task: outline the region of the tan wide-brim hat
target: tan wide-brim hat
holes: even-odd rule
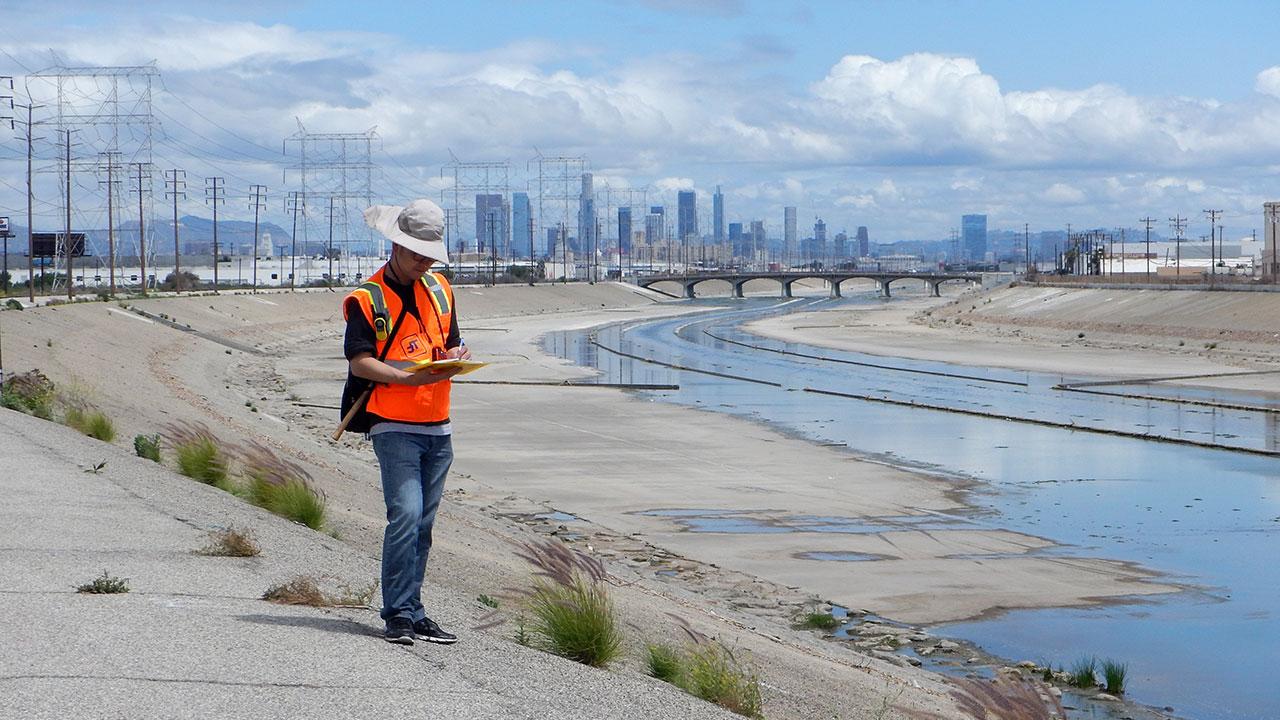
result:
[[[444,213],[436,203],[427,199],[417,199],[403,207],[384,205],[378,205],[367,208],[364,212],[365,223],[378,231],[394,243],[422,256],[428,257],[446,265],[449,261],[444,236]]]

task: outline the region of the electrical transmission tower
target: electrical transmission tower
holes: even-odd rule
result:
[[[580,198],[582,177],[590,166],[586,156],[546,156],[537,150],[536,156],[527,162],[527,170],[531,172],[536,165],[537,173],[536,180],[530,179],[530,191],[536,186],[538,197],[538,219],[543,228],[557,227],[556,249],[560,257],[563,279],[568,279],[568,228],[576,224],[576,215],[572,206]],[[558,224],[550,222],[556,210],[560,210]],[[554,262],[553,247],[546,250]]]
[[[642,207],[641,219],[647,211],[647,201],[648,187],[636,189],[614,189],[606,182],[603,189],[596,192],[597,204],[603,199],[605,210],[605,238],[612,237],[616,243],[615,247],[618,253],[618,267],[620,274],[623,270],[623,248],[630,248],[630,238],[621,238],[617,215],[613,209],[631,208],[633,223],[636,216],[635,207]],[[606,255],[606,265],[610,247],[604,247]]]
[[[332,202],[336,215],[331,216],[330,222],[335,222],[339,231],[343,258],[349,259],[351,239],[364,227],[363,236],[371,246],[374,239],[373,231],[363,224],[363,210],[373,204],[372,176],[376,166],[372,159],[372,143],[378,138],[375,127],[364,132],[310,133],[298,120],[298,131],[283,141],[284,154],[293,161],[284,170],[284,183],[301,203],[301,213],[304,253],[310,252],[307,242],[312,229],[307,208],[312,199]],[[377,249],[379,257],[385,257],[385,242],[379,233]],[[355,223],[349,210],[351,203],[356,205]]]
[[[464,247],[468,234],[465,229],[468,217],[475,217],[474,234],[478,251],[480,242],[488,240],[490,254],[510,257],[510,160],[463,162],[450,150],[450,161],[441,168],[441,177],[451,179],[452,186],[441,191],[446,220],[446,242],[448,246]],[[491,232],[486,218],[494,215],[499,216]],[[484,207],[477,206],[477,202],[483,203]]]
[[[150,166],[153,160],[153,132],[157,125],[152,104],[153,85],[160,74],[154,64],[138,66],[67,66],[55,57],[55,65],[30,74],[26,77],[26,89],[32,105],[50,107],[51,115],[45,122],[56,125],[57,132],[76,131],[83,150],[68,166],[64,158],[52,159],[40,172],[58,175],[60,188],[66,185],[66,173],[98,171],[100,153],[113,153],[128,164],[141,163]],[[94,253],[102,255],[91,234],[98,217],[83,208],[104,208],[108,216],[115,210],[114,182],[81,187],[77,221]],[[140,238],[135,246],[131,236],[118,255],[140,257],[145,240]],[[149,192],[142,198],[145,215],[151,215],[151,199]],[[113,232],[108,228],[108,245]]]

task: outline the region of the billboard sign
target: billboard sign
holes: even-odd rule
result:
[[[65,233],[32,233],[32,257],[46,257],[50,258],[63,256],[57,249],[58,243]],[[75,257],[85,256],[85,233],[71,233],[69,243],[67,243],[66,254]]]
[[[0,234],[7,235],[10,230],[9,217],[0,217]]]

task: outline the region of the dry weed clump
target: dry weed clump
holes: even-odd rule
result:
[[[259,555],[261,550],[251,531],[228,528],[210,532],[210,543],[197,552],[200,554],[209,556],[232,557],[253,557]]]
[[[950,694],[964,712],[976,720],[1067,720],[1066,712],[1061,702],[1042,681],[1015,673],[1001,673],[992,679],[947,678],[947,682],[953,686]],[[903,710],[908,714],[923,720],[940,720],[942,716],[931,713]]]
[[[308,575],[298,575],[283,582],[269,587],[261,599],[274,603],[289,605],[304,605],[316,607],[352,607],[367,608],[375,595],[379,583],[374,582],[367,586],[356,588],[344,584],[335,595],[327,593],[322,590],[316,577]]]

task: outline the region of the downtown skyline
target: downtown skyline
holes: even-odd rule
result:
[[[677,218],[679,191],[696,191],[700,234],[710,234],[713,193],[720,186],[727,223],[765,219],[771,235],[783,235],[783,207],[795,206],[802,229],[821,217],[834,233],[868,225],[877,241],[944,239],[963,214],[986,214],[992,227],[1131,226],[1142,216],[1199,215],[1202,208],[1221,208],[1230,236],[1261,228],[1261,204],[1276,195],[1275,171],[1280,165],[1280,55],[1259,44],[1266,33],[1241,19],[1266,7],[1255,3],[1226,4],[1223,28],[1204,31],[1230,48],[1198,62],[1213,67],[1216,84],[1191,58],[1160,53],[1151,36],[1192,7],[1173,4],[1151,29],[1138,4],[1112,10],[1116,26],[1098,30],[1100,38],[1125,37],[1124,53],[1111,46],[1082,59],[1048,43],[1063,40],[1048,19],[1072,28],[1085,21],[1089,7],[1041,8],[1041,21],[1020,28],[1029,36],[1000,45],[985,23],[1027,15],[1007,2],[977,8],[911,2],[900,8],[799,3],[782,8],[747,2],[601,2],[571,22],[564,3],[516,3],[515,12],[531,22],[498,22],[497,3],[440,10],[430,20],[448,30],[419,37],[377,19],[424,12],[398,3],[376,3],[361,17],[349,17],[329,3],[230,3],[200,13],[159,2],[141,10],[69,1],[48,9],[23,1],[2,3],[15,22],[0,43],[0,75],[14,75],[16,102],[25,103],[28,74],[54,65],[157,64],[155,167],[186,169],[192,190],[179,212],[200,212],[203,177],[227,177],[227,219],[242,219],[249,184],[266,183],[275,196],[264,216],[285,226],[282,141],[303,126],[310,132],[363,132],[376,127],[371,192],[379,203],[440,196],[449,186],[440,169],[452,160],[511,162],[509,192],[531,192],[528,163],[537,153],[586,157],[597,188],[649,188],[648,205],[663,205]],[[0,212],[19,220],[25,211],[25,147],[12,139],[0,147]],[[37,224],[56,224],[62,198],[51,173],[37,178]],[[73,192],[85,205],[76,224],[96,225],[96,174],[87,171]],[[613,45],[606,41],[628,31],[635,38],[702,37],[696,50],[640,43]],[[37,164],[51,165],[59,146],[48,136],[37,148]],[[50,88],[30,84],[33,101],[48,103]],[[850,33],[824,33],[842,21]],[[95,147],[98,138],[82,135],[76,140]],[[915,33],[892,25],[912,20]]]

